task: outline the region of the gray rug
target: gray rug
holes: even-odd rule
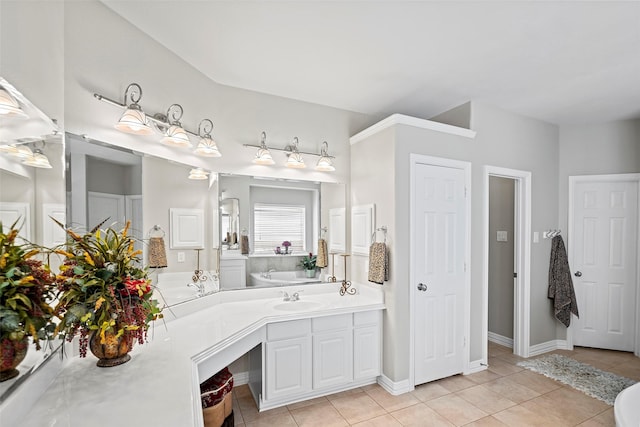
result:
[[[636,383],[636,381],[607,372],[601,370],[587,364],[582,363],[568,357],[556,354],[550,354],[536,359],[521,361],[517,365],[541,374],[570,386],[590,396],[605,402],[610,405],[613,405],[616,397],[622,390]]]

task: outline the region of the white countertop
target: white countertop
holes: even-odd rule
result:
[[[292,293],[300,290],[300,286],[265,289],[229,291],[214,294],[172,307],[171,311],[165,309],[166,326],[159,322],[149,331],[150,343],[143,345],[135,345],[129,362],[113,368],[100,368],[96,366],[96,359],[90,354],[84,359],[76,357],[70,359],[66,366],[33,407],[25,409],[25,414],[1,414],[2,424],[10,418],[18,420],[23,427],[48,426],[165,426],[169,427],[198,426],[201,422],[200,411],[199,382],[198,371],[214,373],[233,361],[230,357],[237,357],[258,343],[267,323],[352,312],[384,309],[384,299],[382,290],[368,285],[356,284],[358,295],[339,296],[339,284],[305,285],[299,301],[317,301],[320,305],[311,308],[289,311],[281,311],[274,307],[282,302],[282,291]]]

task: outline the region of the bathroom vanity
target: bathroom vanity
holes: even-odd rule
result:
[[[90,356],[85,359],[69,357],[61,371],[32,407],[18,403],[3,408],[2,421],[8,425],[35,426],[111,426],[115,425],[202,426],[202,417],[199,384],[246,353],[250,354],[249,385],[261,410],[275,407],[375,382],[380,372],[381,352],[381,325],[384,296],[379,288],[363,284],[355,284],[358,295],[339,296],[339,284],[305,285],[298,301],[283,301],[283,291],[290,295],[301,290],[300,286],[271,289],[248,289],[216,293],[165,309],[166,325],[158,321],[149,333],[150,344],[134,346],[131,362],[112,368],[95,367],[96,360]]]

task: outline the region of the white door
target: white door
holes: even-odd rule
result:
[[[573,345],[628,351],[633,351],[635,343],[637,268],[638,181],[634,180],[613,181],[597,177],[574,181],[573,192],[572,240],[570,247],[572,258],[570,266],[574,274],[573,279],[580,318],[572,317]]]
[[[125,226],[125,197],[121,195],[93,192],[88,192],[88,219],[87,230],[90,230],[108,218],[107,222],[100,228],[105,228],[113,225],[116,229]]]
[[[414,300],[414,340],[415,385],[463,372],[464,359],[465,279],[466,224],[467,206],[465,198],[465,169],[420,164],[416,164],[414,169],[413,238],[414,264],[412,268],[415,283],[411,284]]]

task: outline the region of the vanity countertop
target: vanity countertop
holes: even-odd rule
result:
[[[241,348],[256,345],[256,337],[264,336],[265,325],[273,322],[354,312],[384,309],[384,296],[380,288],[355,283],[358,295],[339,296],[340,284],[305,285],[300,295],[300,306],[292,306],[299,302],[283,302],[283,291],[292,293],[300,290],[300,286],[266,289],[228,291],[207,296],[165,310],[166,324],[155,322],[155,327],[149,330],[150,343],[133,347],[131,362],[112,368],[98,368],[95,358],[90,354],[85,358],[71,357],[62,371],[32,408],[25,408],[24,414],[13,418],[19,419],[22,426],[148,426],[196,426],[201,423],[198,372],[205,363],[208,370],[218,371],[233,360],[227,360],[222,367],[210,362],[234,346]]]

